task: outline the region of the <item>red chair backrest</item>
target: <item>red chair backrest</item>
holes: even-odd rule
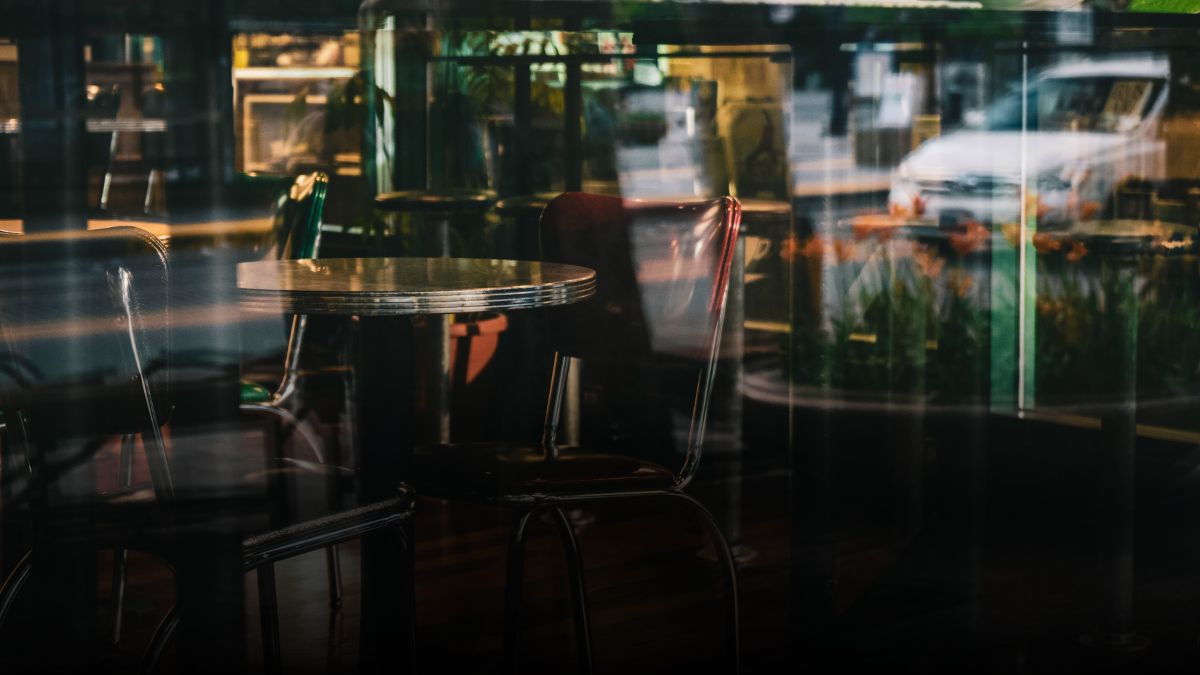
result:
[[[541,215],[542,254],[546,260],[590,267],[597,272],[597,294],[585,301],[563,308],[550,319],[552,345],[562,354],[579,358],[583,363],[585,407],[590,400],[603,412],[599,439],[592,437],[586,442],[626,447],[632,442],[658,444],[670,432],[667,409],[690,405],[689,452],[698,452],[719,344],[729,277],[741,216],[740,204],[733,198],[681,203],[651,202],[571,192],[552,199]],[[696,372],[702,379],[697,387]]]
[[[557,348],[564,354],[591,361],[618,360],[622,362],[667,356],[710,359],[717,344],[741,212],[739,203],[732,198],[681,203],[652,202],[581,193],[565,193],[550,201],[541,217],[544,259],[579,265],[597,270],[597,293],[592,299],[564,309],[565,321],[556,321],[552,327]]]

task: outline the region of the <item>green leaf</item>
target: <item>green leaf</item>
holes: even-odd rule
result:
[[[1200,0],[1133,0],[1128,7],[1128,11],[1133,12],[1164,13],[1195,14],[1200,12]]]

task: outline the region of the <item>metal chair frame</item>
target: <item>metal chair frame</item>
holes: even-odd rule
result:
[[[326,464],[326,458],[320,441],[314,436],[302,417],[290,409],[290,404],[299,391],[300,361],[307,322],[307,315],[294,315],[291,320],[281,380],[267,402],[244,402],[239,405],[240,412],[253,415],[265,415],[277,418],[281,430],[298,433],[317,464]],[[292,202],[305,198],[309,198],[308,212],[297,225],[290,228],[284,240],[275,242],[279,257],[316,258],[319,254],[322,217],[329,179],[324,173],[316,172],[298,177],[286,195],[281,195],[276,209],[282,212]],[[331,545],[327,552],[327,565],[330,608],[341,607],[343,592],[340,568],[340,558],[336,545]]]
[[[161,427],[163,422],[156,409],[138,339],[135,317],[136,299],[132,272],[125,266],[115,266],[106,271],[109,298],[114,308],[118,310],[127,350],[123,355],[127,371],[132,372],[131,385],[137,388],[142,404],[142,437],[146,445],[147,462],[151,475],[151,484],[159,508],[169,512],[175,500],[174,483],[168,461]],[[19,593],[32,574],[32,554],[31,550],[21,558],[0,586],[0,628],[4,625]],[[113,625],[112,642],[119,642],[122,630],[124,598],[128,553],[125,547],[115,547],[114,554],[112,597]],[[20,446],[27,465],[31,484],[38,482],[37,470],[28,460],[27,444],[28,440],[23,413],[18,413],[15,420],[6,420],[5,429],[9,443]],[[121,436],[118,483],[120,488],[129,488],[132,483],[132,462],[136,434],[126,433]],[[162,266],[166,269],[166,250],[157,239],[137,229],[138,234],[159,256]],[[5,353],[10,362],[20,364],[20,356],[10,349]],[[135,228],[113,228],[127,230]]]
[[[540,512],[549,512],[564,549],[565,561],[570,584],[574,631],[580,672],[589,675],[595,671],[591,640],[581,548],[566,510],[618,500],[658,500],[684,502],[699,514],[716,553],[726,591],[726,649],[730,659],[730,672],[740,672],[740,621],[736,564],[729,544],[716,519],[706,507],[683,490],[694,476],[698,462],[707,412],[707,390],[711,385],[714,369],[706,366],[697,388],[696,411],[691,427],[685,466],[670,489],[623,492],[603,492],[562,495],[548,494],[502,496],[493,501],[514,508],[514,518],[508,542],[506,565],[504,636],[504,672],[519,673],[520,614],[524,571],[524,550],[531,518]],[[546,461],[553,461],[559,454],[557,438],[571,358],[555,353],[541,444]],[[714,351],[719,343],[719,328]]]
[[[243,572],[257,572],[264,669],[270,675],[281,673],[281,645],[274,565],[278,562],[320,549],[328,550],[335,545],[385,530],[392,530],[406,549],[411,545],[402,526],[415,512],[415,497],[408,488],[401,486],[397,497],[245,539],[242,544]],[[143,654],[141,672],[148,675],[154,672],[177,630],[180,619],[177,607],[173,605],[158,625]],[[415,607],[406,607],[409,618],[404,648],[410,659],[415,652]]]
[[[409,545],[399,526],[413,514],[414,500],[411,490],[401,485],[397,497],[251,537],[243,541],[243,565],[245,570],[257,570],[263,631],[264,662],[269,673],[280,672],[280,643],[273,567],[276,562],[322,548],[329,550],[337,544],[388,528],[397,528],[405,547]],[[145,443],[156,507],[169,518],[173,510],[176,497],[159,418],[139,345],[135,317],[137,299],[133,276],[128,267],[118,266],[107,270],[110,299],[121,314],[123,331],[127,337],[126,364],[134,374],[130,381],[140,394],[143,429],[141,435]],[[32,574],[32,552],[27,552],[0,586],[0,629],[4,625],[20,592]],[[143,659],[143,670],[153,670],[178,624],[178,610],[173,606],[157,629]],[[122,607],[126,548],[118,547],[115,554],[114,577],[114,608]],[[125,434],[122,439],[119,479],[124,488],[131,479],[133,434]],[[13,420],[5,420],[8,440],[24,447],[28,440],[22,412]],[[165,252],[157,240],[147,235],[145,239],[152,240],[166,265]],[[39,481],[38,470],[31,465],[31,485]],[[114,635],[119,638],[120,615],[115,618]],[[8,361],[17,357],[13,350],[8,350]]]
[[[736,563],[729,544],[716,519],[702,504],[683,491],[695,476],[699,463],[725,313],[725,300],[741,213],[740,203],[728,196],[721,201],[726,239],[720,243],[720,253],[710,306],[715,309],[709,316],[705,362],[698,377],[684,459],[670,486],[664,489],[567,493],[552,492],[507,494],[480,498],[483,502],[510,507],[514,512],[508,543],[505,593],[504,642],[504,671],[516,674],[520,668],[519,654],[521,599],[524,574],[524,550],[532,515],[548,511],[563,546],[571,591],[574,630],[579,671],[588,675],[594,672],[594,667],[581,548],[566,510],[573,508],[621,500],[654,500],[682,502],[698,512],[716,553],[725,585],[726,646],[730,672],[740,672],[740,633]],[[558,352],[554,355],[540,447],[545,462],[555,461],[559,456],[558,434],[571,364],[575,357]],[[568,193],[553,200],[576,199],[581,195]]]
[[[295,430],[304,438],[306,446],[320,464],[325,462],[320,443],[302,423],[300,418],[285,407],[299,391],[300,359],[307,322],[306,315],[294,315],[292,319],[284,359],[283,375],[269,401],[261,403],[242,403],[239,408],[246,413],[271,415],[277,417],[284,428]],[[306,197],[311,199],[307,215],[299,225],[302,230],[297,237],[296,227],[291,228],[285,240],[275,244],[279,257],[315,258],[319,255],[320,236],[323,208],[329,181],[325,174],[318,172],[299,177],[286,195],[281,197],[277,209],[285,209],[288,201],[296,201]],[[298,248],[294,251],[288,250],[293,246]]]

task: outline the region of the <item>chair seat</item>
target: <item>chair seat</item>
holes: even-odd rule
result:
[[[269,373],[269,377],[273,378],[273,383],[269,386],[252,379],[242,379],[239,383],[239,394],[241,403],[268,403],[274,398],[274,391],[271,387],[279,387],[280,373]],[[296,372],[295,377],[306,380],[318,378],[345,378],[352,372],[348,366],[331,364],[312,368],[305,368]]]
[[[415,448],[413,458],[412,485],[420,494],[441,497],[471,497],[492,501],[523,501],[541,496],[556,497],[604,492],[631,492],[669,488],[677,477],[674,472],[660,465],[632,457],[571,447],[559,447],[559,457],[551,460],[545,459],[540,445],[472,443],[434,445]]]
[[[270,401],[272,397],[272,392],[266,387],[253,381],[243,380],[239,384],[239,397],[241,403],[265,403]]]
[[[353,469],[291,458],[270,459],[261,469],[243,475],[238,484],[228,486],[219,494],[209,495],[184,491],[178,495],[178,502],[170,512],[162,510],[150,483],[142,483],[107,491],[73,504],[67,503],[55,513],[59,520],[68,523],[75,520],[88,528],[87,538],[121,543],[146,535],[161,536],[196,523],[209,523],[219,513],[223,524],[232,532],[262,532],[273,527],[291,527],[315,517],[328,518],[338,515],[330,512],[328,487],[330,483],[343,484],[354,476]],[[292,497],[280,503],[272,502],[265,487],[268,480],[286,481]]]

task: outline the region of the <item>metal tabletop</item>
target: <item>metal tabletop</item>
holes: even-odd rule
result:
[[[444,258],[357,258],[247,262],[237,265],[237,282],[242,306],[250,310],[304,314],[389,316],[532,308],[571,304],[594,294],[595,272],[588,268],[562,264],[494,259]]]

